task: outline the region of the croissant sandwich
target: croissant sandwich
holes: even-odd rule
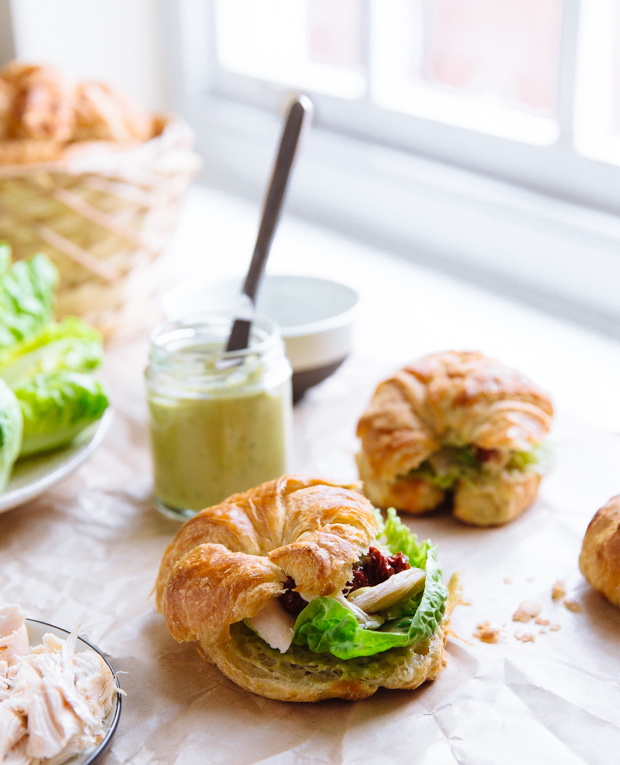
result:
[[[316,701],[329,698],[362,699],[375,693],[379,687],[412,689],[440,674],[446,662],[444,649],[451,612],[460,595],[457,575],[445,587],[435,545],[417,540],[390,509],[385,524],[367,499],[353,488],[301,476],[286,476],[233,496],[216,506],[203,510],[184,524],[164,554],[156,584],[157,604],[173,637],[179,642],[197,640],[206,656],[230,679],[247,690],[274,699],[290,701]]]
[[[359,421],[357,433],[362,445],[356,461],[366,494],[377,507],[395,507],[415,514],[433,510],[449,496],[453,497],[455,516],[466,522],[480,526],[503,524],[520,515],[535,499],[541,479],[541,444],[550,429],[554,409],[549,397],[522,374],[476,352],[446,352],[424,357],[379,384],[367,409]]]
[[[591,586],[615,605],[620,607],[620,495],[614,497],[603,507],[596,512],[587,529],[583,542],[579,560],[579,566],[582,573]]]

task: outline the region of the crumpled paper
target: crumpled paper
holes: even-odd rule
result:
[[[160,516],[150,502],[151,483],[142,371],[146,363],[146,344],[117,345],[108,352],[107,371],[116,416],[104,444],[78,472],[32,503],[0,516],[0,600],[20,603],[31,616],[71,629],[80,624],[82,634],[108,653],[127,694],[119,727],[103,764],[166,765],[224,764],[397,763],[428,765],[506,765],[528,763],[613,763],[620,752],[620,611],[591,590],[578,571],[577,561],[583,534],[594,511],[620,490],[620,436],[585,425],[560,412],[552,437],[552,467],[536,504],[521,518],[504,528],[481,530],[462,525],[445,512],[405,521],[420,535],[438,542],[446,579],[455,570],[462,571],[466,603],[456,609],[447,646],[448,666],[438,679],[413,692],[383,690],[363,702],[332,701],[314,704],[292,704],[267,700],[241,690],[200,657],[194,644],[179,645],[170,637],[162,617],[155,613],[152,591],[159,560],[179,525]],[[354,358],[333,378],[315,390],[296,408],[294,470],[354,481],[355,423],[383,371],[362,358]],[[514,623],[511,616],[524,599],[541,605],[541,617],[561,626],[556,633],[541,625]],[[565,581],[567,596],[580,602],[584,612],[574,613],[550,598],[555,580]],[[484,620],[502,631],[499,644],[483,644],[471,635]],[[534,642],[520,643],[513,633],[533,633]]]

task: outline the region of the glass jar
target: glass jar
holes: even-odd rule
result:
[[[150,418],[150,429],[154,474],[154,497],[157,507],[166,514],[184,519],[228,497],[286,473],[289,452],[292,414],[291,369],[277,325],[269,319],[257,316],[253,321],[249,349],[227,353],[224,349],[231,327],[231,314],[215,311],[180,321],[166,321],[153,330],[150,337],[150,362],[145,375]]]

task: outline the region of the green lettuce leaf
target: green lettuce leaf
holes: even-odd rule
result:
[[[418,467],[410,471],[407,477],[414,477],[421,478],[435,487],[443,491],[450,490],[459,479],[476,479],[484,470],[483,464],[476,459],[475,449],[471,444],[460,447],[443,447],[438,454],[443,457],[442,468],[438,470],[433,462],[433,458],[426,460]]]
[[[9,268],[11,248],[5,243],[0,243],[0,352],[38,334],[52,318],[55,297],[54,292],[58,279],[56,268],[45,255],[36,255],[28,259],[19,261]]]
[[[528,451],[522,451],[514,452],[506,466],[506,470],[517,470],[521,472],[525,472],[529,470],[536,471],[545,471],[547,455],[543,445],[539,444]]]
[[[428,540],[418,543],[417,536],[411,532],[402,522],[398,516],[394,508],[387,509],[387,519],[379,535],[393,555],[402,552],[408,559],[411,566],[423,569],[425,569],[426,565],[427,554],[431,546],[430,540]]]
[[[89,375],[66,371],[47,374],[40,374],[15,388],[15,393],[21,407],[24,425],[20,457],[27,456],[59,447],[69,443],[87,426],[101,417],[108,404],[108,399],[100,383]]]
[[[20,406],[14,392],[0,379],[0,492],[4,491],[8,482],[13,465],[19,454],[22,441],[23,420]]]
[[[295,625],[293,641],[296,645],[306,645],[313,651],[319,653],[328,651],[333,655],[343,660],[372,655],[400,646],[405,646],[427,640],[435,633],[444,614],[448,591],[443,583],[441,568],[437,561],[437,546],[430,546],[426,552],[426,582],[424,591],[415,612],[387,622],[378,630],[369,630],[361,628],[351,611],[334,599],[322,597],[311,601],[298,616]]]
[[[0,355],[0,377],[13,387],[27,379],[39,374],[67,370],[78,372],[89,372],[99,367],[103,357],[103,347],[100,333],[75,317],[68,317],[59,323],[51,322],[35,337],[18,343]]]

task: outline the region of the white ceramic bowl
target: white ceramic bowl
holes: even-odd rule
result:
[[[257,304],[257,312],[274,320],[279,325],[293,371],[293,391],[295,401],[299,400],[306,390],[324,380],[340,366],[350,352],[353,326],[359,295],[351,287],[331,280],[306,276],[282,275],[266,275],[261,286]],[[241,288],[241,280],[229,279],[201,284],[185,283],[177,286],[164,295],[162,305],[166,318],[174,320],[203,311],[232,310]]]

